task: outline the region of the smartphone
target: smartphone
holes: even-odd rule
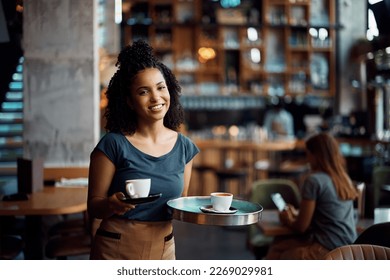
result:
[[[271,198],[274,203],[279,211],[281,211],[285,210],[287,205],[285,201],[281,195],[280,193],[273,193],[272,195],[271,193]]]

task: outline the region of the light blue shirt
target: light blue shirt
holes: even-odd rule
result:
[[[310,230],[316,240],[329,250],[345,245],[353,243],[357,236],[354,215],[353,200],[341,200],[339,199],[330,176],[325,173],[317,172],[308,176],[303,185],[301,190],[303,199],[314,200],[317,202],[310,226]]]

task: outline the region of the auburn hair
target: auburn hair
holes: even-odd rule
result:
[[[331,178],[339,198],[343,200],[351,200],[356,199],[358,193],[347,172],[345,159],[341,153],[337,140],[328,133],[319,133],[307,139],[305,143],[307,151],[313,156],[314,164],[313,162],[312,170],[321,171],[328,174]]]

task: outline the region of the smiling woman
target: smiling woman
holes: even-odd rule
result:
[[[184,119],[183,109],[179,101],[180,87],[172,71],[154,57],[152,48],[145,42],[139,41],[125,48],[119,55],[117,65],[118,69],[110,81],[106,94],[108,102],[105,116],[107,121],[106,128],[108,132],[100,141],[91,154],[89,181],[88,210],[91,217],[103,219],[92,244],[91,259],[175,259],[175,248],[172,230],[172,214],[165,203],[169,200],[187,194],[190,180],[193,158],[200,151],[190,139],[177,132]],[[149,197],[158,193],[157,199],[145,199],[143,203],[133,203],[127,201],[125,182],[132,179],[147,179],[151,179]]]

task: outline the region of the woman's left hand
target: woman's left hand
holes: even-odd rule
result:
[[[118,192],[116,193],[115,193],[109,197],[108,198],[108,206],[109,208],[114,214],[121,215],[125,214],[126,212],[131,210],[135,208],[137,206],[123,202],[123,200],[125,197],[125,196],[122,192]]]

